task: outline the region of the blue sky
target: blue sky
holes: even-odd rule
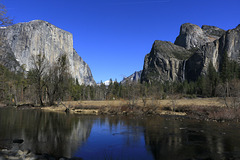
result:
[[[240,22],[240,0],[1,0],[6,7],[10,16],[14,18],[14,23],[23,22],[39,19],[47,21],[73,34],[74,43],[74,47],[80,56],[89,64],[94,78],[96,82],[104,81],[112,78],[121,81],[124,76],[128,76],[134,72],[142,69],[145,55],[150,52],[154,40],[165,40],[173,42],[178,35],[181,24],[188,22],[201,26],[205,24],[217,26],[225,30],[235,28]]]

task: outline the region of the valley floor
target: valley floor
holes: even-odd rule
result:
[[[195,98],[191,99],[187,98],[183,98],[181,99],[171,99],[161,100],[147,99],[144,106],[144,101],[140,99],[135,101],[131,100],[118,100],[96,101],[67,101],[63,102],[57,106],[49,106],[41,107],[42,110],[48,111],[59,112],[64,113],[65,112],[73,114],[96,115],[104,115],[143,116],[151,116],[170,115],[183,116],[196,119],[203,120],[207,120],[223,122],[228,121],[240,121],[240,107],[226,107],[224,99],[218,98]],[[16,108],[20,109],[25,107],[35,109],[39,109],[39,107],[34,107],[21,105]]]
[[[182,99],[167,99],[163,100],[147,99],[146,102],[146,106],[156,106],[160,107],[169,106],[173,105],[173,103],[177,106],[181,106],[185,105],[189,106],[193,105],[216,106],[220,106],[218,107],[224,106],[224,104],[222,100],[218,98],[194,98],[192,99],[184,98]],[[72,107],[83,106],[87,107],[94,106],[98,107],[107,106],[122,106],[126,105],[133,104],[136,106],[139,106],[144,107],[144,105],[143,100],[137,100],[133,102],[132,100],[109,100],[107,101],[70,101],[63,103],[65,104]]]
[[[210,120],[223,122],[224,121],[238,121],[240,118],[240,109],[236,108],[231,108],[225,107],[225,104],[223,100],[219,98],[199,98],[189,99],[183,98],[185,99],[176,99],[156,100],[148,99],[144,106],[143,100],[130,101],[122,100],[100,101],[69,101],[63,102],[63,104],[58,106],[52,107],[43,107],[42,109],[50,111],[57,111],[64,112],[68,108],[70,113],[79,114],[107,115],[128,115],[128,116],[132,115],[136,116],[143,115],[147,116],[158,115],[169,115],[186,116],[190,118],[198,119],[203,120]]]

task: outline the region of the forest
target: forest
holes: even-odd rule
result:
[[[165,99],[172,99],[204,97],[220,97],[224,99],[231,98],[231,103],[225,102],[227,107],[239,107],[240,85],[240,72],[238,63],[229,59],[225,51],[221,62],[219,72],[216,71],[212,63],[209,64],[207,74],[199,77],[197,81],[171,82],[152,82],[151,84],[143,82],[134,83],[128,82],[121,84],[116,81],[110,80],[110,84],[107,86],[102,83],[90,86],[79,84],[77,79],[71,78],[68,69],[68,63],[67,56],[63,55],[59,57],[54,64],[50,66],[43,53],[31,58],[34,67],[30,71],[25,71],[24,64],[18,71],[12,72],[2,65],[0,67],[0,101],[5,104],[10,105],[31,104],[35,106],[54,105],[58,101],[71,101],[94,100],[114,100],[121,99],[129,101],[134,106],[135,101],[141,99],[144,103],[148,99],[154,100]]]

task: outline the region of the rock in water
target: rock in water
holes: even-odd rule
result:
[[[15,69],[18,64],[23,65],[27,71],[33,67],[31,60],[31,55],[45,54],[46,59],[48,60],[50,64],[54,63],[59,55],[66,54],[69,60],[69,69],[71,74],[73,78],[77,79],[80,84],[92,85],[96,83],[95,82],[92,76],[91,71],[89,67],[82,59],[73,48],[73,38],[72,34],[57,27],[45,21],[39,20],[35,20],[27,23],[19,23],[11,26],[5,27],[0,27],[0,40],[1,44],[0,53],[0,63],[6,66],[12,70]],[[6,63],[6,59],[11,59],[11,63]],[[6,50],[9,54],[8,55],[4,54]]]
[[[20,144],[24,142],[24,140],[22,139],[15,139],[14,138],[13,143],[17,143]]]

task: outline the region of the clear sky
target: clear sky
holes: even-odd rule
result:
[[[240,0],[1,0],[6,7],[10,16],[14,18],[14,23],[23,22],[39,19],[47,21],[73,34],[74,43],[74,47],[78,53],[90,67],[94,78],[96,82],[104,81],[110,79],[121,81],[124,76],[128,76],[134,72],[142,69],[145,55],[150,52],[154,40],[165,40],[173,42],[178,35],[181,24],[188,22],[201,26],[205,24],[219,27],[225,30],[235,28],[240,22]]]

